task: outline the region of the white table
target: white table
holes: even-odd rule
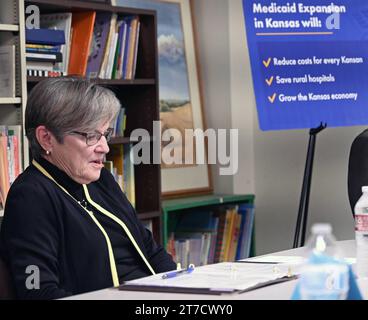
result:
[[[229,294],[217,296],[213,295],[185,294],[179,293],[167,293],[128,291],[120,291],[115,288],[111,288],[88,293],[74,296],[66,298],[66,300],[185,300],[268,300],[289,300],[295,287],[297,280],[289,281],[265,287],[239,294]],[[355,240],[349,240],[347,241],[339,241],[338,246],[344,257],[351,258],[355,257]],[[305,248],[301,248],[283,251],[267,255],[265,256],[306,256],[307,252]],[[358,284],[365,299],[368,299],[368,278],[364,279],[358,279]]]

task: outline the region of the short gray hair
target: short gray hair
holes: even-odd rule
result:
[[[51,78],[40,81],[31,91],[28,97],[25,115],[25,126],[26,134],[29,140],[33,158],[37,160],[44,152],[37,140],[35,131],[38,126],[43,125],[54,134],[59,143],[63,143],[63,138],[73,131],[80,131],[87,132],[95,130],[101,124],[112,121],[117,115],[121,107],[120,102],[112,91],[85,79],[72,77],[66,77],[62,78]]]

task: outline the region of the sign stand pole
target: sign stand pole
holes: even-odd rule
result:
[[[296,248],[300,246],[304,246],[305,240],[306,231],[308,215],[309,201],[311,185],[314,158],[316,139],[317,134],[326,128],[328,124],[321,124],[319,127],[310,129],[309,136],[310,136],[309,141],[306,161],[303,181],[298,214],[295,232],[294,239],[293,248]],[[300,244],[298,243],[300,239]]]

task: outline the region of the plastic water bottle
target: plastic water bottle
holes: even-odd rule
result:
[[[336,241],[332,233],[332,227],[328,224],[316,224],[312,226],[312,234],[306,245],[309,250],[311,255],[307,263],[301,270],[300,283],[300,289],[301,299],[306,300],[342,300],[346,299],[349,287],[349,273],[348,266],[335,260],[341,258],[335,243]]]
[[[356,256],[357,260],[356,267],[356,272],[358,277],[368,277],[368,186],[363,186],[362,189],[363,194],[362,195],[356,204],[354,209],[355,217],[355,226],[356,248]]]

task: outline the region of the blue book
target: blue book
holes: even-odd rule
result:
[[[246,235],[244,230],[246,222],[247,206],[245,205],[240,205],[238,210],[238,214],[239,214],[242,216],[238,240],[238,243],[236,253],[235,260],[239,260],[243,258],[244,255],[242,251],[241,252],[242,246],[242,244]]]
[[[254,219],[255,210],[254,206],[251,206],[248,211],[248,217],[246,223],[246,231],[248,236],[247,237],[247,241],[245,244],[244,253],[245,251],[246,258],[248,258],[249,257],[251,252],[250,251],[251,247],[252,235],[253,231]]]
[[[127,73],[128,54],[129,52],[129,45],[131,34],[131,27],[132,21],[134,18],[134,16],[129,16],[131,17],[126,17],[125,19],[127,31],[126,36],[125,48],[121,48],[124,49],[124,58],[122,62],[123,66],[122,71],[122,79],[126,79]]]
[[[63,30],[43,29],[26,29],[25,36],[26,34],[26,43],[38,44],[53,45],[61,45],[65,44],[65,35]]]
[[[112,15],[111,13],[97,12],[94,25],[92,42],[90,52],[88,59],[87,70],[87,74],[86,72],[88,78],[97,78],[103,61],[105,50],[106,45],[109,34],[110,27]]]
[[[61,46],[55,46],[52,48],[30,48],[26,47],[26,52],[41,53],[51,53],[60,52],[61,50]]]
[[[239,238],[236,255],[236,260],[244,259],[249,257],[251,244],[253,227],[254,215],[254,204],[241,204],[239,206],[238,213],[242,215],[242,220],[240,230]]]

